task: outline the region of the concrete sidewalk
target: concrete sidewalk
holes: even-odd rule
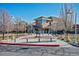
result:
[[[26,47],[28,48],[17,46],[19,47],[15,46],[0,46],[0,56],[79,56],[79,48],[73,47]]]

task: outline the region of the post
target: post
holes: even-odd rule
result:
[[[3,41],[4,39],[4,31],[3,33]]]
[[[67,36],[67,4],[64,4],[64,8],[65,12],[64,11],[65,15],[64,13],[65,17],[64,22],[65,23],[65,27],[64,34],[66,39],[68,39]],[[65,38],[64,40],[66,41]]]
[[[52,42],[52,36],[50,39],[50,42]]]
[[[40,31],[39,29],[39,34],[38,39],[39,37],[39,43],[40,41]]]
[[[28,43],[28,37],[26,40],[26,43]]]
[[[75,34],[74,43],[78,43],[77,40],[78,42],[77,35],[77,27],[76,23],[77,17],[77,13],[75,13]]]

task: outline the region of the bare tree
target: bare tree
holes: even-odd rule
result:
[[[23,21],[22,20],[22,19],[18,17],[17,19],[16,17],[15,25],[14,26],[15,28],[14,29],[17,33],[17,37],[18,35],[18,33],[21,32],[26,32],[27,28],[27,22]]]
[[[74,20],[73,17],[73,11],[70,7],[70,5],[66,4],[65,3],[62,9],[62,16],[64,17],[62,17],[64,20],[64,28],[65,26],[64,32],[66,39],[67,42],[68,41],[70,40],[67,40],[68,38],[68,32],[66,31],[71,31],[71,27],[73,24],[72,20]]]
[[[0,9],[0,30],[3,34],[3,38],[4,40],[4,36],[5,32],[10,32],[11,30],[10,26],[11,27],[12,27],[11,24],[11,19],[9,15],[5,9]]]

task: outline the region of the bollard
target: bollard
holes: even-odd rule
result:
[[[27,44],[28,43],[28,39],[26,39]]]
[[[50,42],[52,42],[52,38],[50,38]]]
[[[39,37],[39,41],[40,43],[40,39]]]

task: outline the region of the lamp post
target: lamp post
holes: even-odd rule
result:
[[[74,43],[77,44],[78,43],[77,34],[77,27],[76,23],[77,19],[77,13],[75,13],[75,34]]]

